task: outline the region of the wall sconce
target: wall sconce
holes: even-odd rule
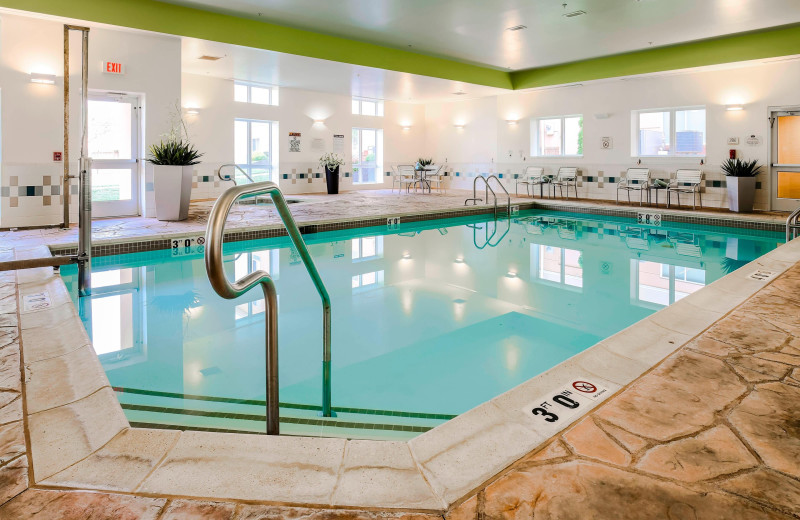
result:
[[[726,105],[726,111],[740,111],[744,110],[744,106],[741,104],[732,104],[730,105]]]
[[[403,131],[409,131],[411,127],[410,125],[402,125],[401,127]]]
[[[463,130],[465,126],[463,123],[457,123],[453,126],[457,129]]]
[[[457,257],[454,261],[454,263],[461,264],[465,263],[463,257]]]
[[[410,259],[412,258],[410,253],[408,252],[404,252],[402,255],[402,259],[406,259],[404,260]]]
[[[193,116],[199,115],[200,111],[200,109],[199,108],[191,107],[192,108],[188,107],[187,106],[185,110],[187,115],[195,115]]]
[[[518,120],[510,119],[505,121],[508,122],[506,123],[510,126],[515,126],[518,124]]]
[[[517,278],[517,272],[515,271],[511,270],[507,272],[506,277],[512,279]]]
[[[56,75],[52,74],[37,73],[33,72],[30,75],[30,82],[40,84],[55,85],[56,81]]]
[[[596,113],[595,115],[594,113],[594,118],[598,120],[602,120],[607,119],[611,117],[611,114],[609,113]]]
[[[325,121],[325,120],[320,119],[316,119],[315,121],[314,119],[314,124],[317,125],[324,125]]]

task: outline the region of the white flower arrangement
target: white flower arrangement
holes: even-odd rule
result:
[[[343,156],[339,154],[330,152],[321,156],[319,162],[320,168],[334,170],[340,166],[344,165],[345,161]]]

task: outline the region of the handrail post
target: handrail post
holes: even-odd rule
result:
[[[230,187],[217,200],[209,215],[206,236],[205,264],[209,280],[216,293],[227,299],[233,299],[245,293],[257,284],[261,285],[264,293],[266,312],[266,411],[267,433],[271,435],[279,435],[278,332],[278,319],[277,296],[274,283],[269,273],[259,270],[248,274],[233,283],[229,282],[224,271],[223,258],[223,246],[224,228],[231,206],[241,197],[245,195],[270,194],[289,236],[300,255],[321,297],[323,308],[323,404],[322,409],[324,417],[331,417],[331,307],[329,295],[282,194],[278,186],[273,181]]]

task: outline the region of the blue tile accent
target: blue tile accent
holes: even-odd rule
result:
[[[500,173],[498,174],[498,178],[502,179],[503,177],[504,179],[504,174]]]
[[[315,173],[314,176],[314,178],[321,178],[321,173]]]
[[[150,192],[154,191],[154,183],[152,182],[146,182],[145,187],[145,191]],[[55,189],[55,186],[52,188]]]
[[[282,178],[285,180],[287,180],[289,178],[288,175],[289,174],[282,174]]]
[[[6,186],[2,187],[0,187],[0,196],[5,197],[9,197],[10,195],[10,187]]]
[[[457,171],[456,170],[455,175],[456,177],[461,176],[461,172]]]

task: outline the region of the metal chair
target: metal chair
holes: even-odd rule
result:
[[[543,198],[543,186],[546,182],[544,178],[544,168],[529,166],[525,168],[522,178],[517,180],[515,190],[516,196],[519,196],[518,189],[520,184],[525,185],[526,191],[529,196],[533,196],[531,193],[531,187],[537,185],[540,187],[540,198]]]
[[[563,198],[563,188],[567,189],[567,198],[569,198],[569,187],[572,186],[575,191],[575,197],[577,200],[577,177],[578,167],[560,167],[556,176],[550,183],[553,189],[553,195],[555,198],[555,188],[558,187],[562,198]]]
[[[700,189],[704,174],[701,170],[680,169],[676,171],[675,178],[666,189],[667,193],[667,207],[670,207],[670,194],[675,193],[680,207],[680,193],[691,193],[693,197],[693,209],[696,209],[696,202],[699,197],[700,208],[702,209],[702,197]]]
[[[396,185],[399,185],[399,193],[402,189],[403,185],[405,185],[408,191],[411,185],[415,183],[417,179],[415,169],[413,165],[399,165],[395,167],[395,173],[392,178],[392,193]]]
[[[446,194],[445,183],[445,171],[443,165],[431,165],[427,168],[426,179],[430,189],[434,184],[440,192],[444,191]]]
[[[616,201],[619,205],[619,193],[622,189],[627,192],[629,204],[631,203],[631,199],[630,195],[631,191],[640,191],[640,206],[643,205],[645,192],[648,192],[648,202],[649,200],[650,178],[650,172],[649,168],[629,168],[626,173],[625,177],[618,182],[617,187],[617,194]]]

